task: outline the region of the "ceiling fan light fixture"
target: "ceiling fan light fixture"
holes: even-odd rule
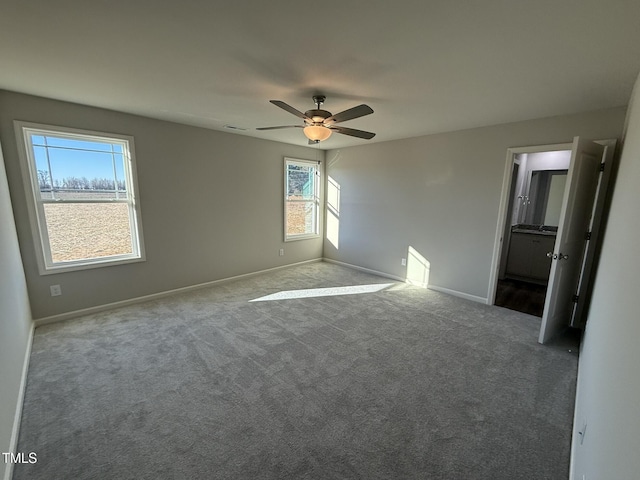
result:
[[[303,131],[306,137],[310,140],[317,142],[323,141],[329,138],[332,132],[329,128],[323,126],[317,125],[312,125],[304,127]]]

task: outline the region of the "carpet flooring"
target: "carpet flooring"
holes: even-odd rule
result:
[[[403,284],[328,263],[312,263],[37,328],[28,375],[18,452],[36,452],[38,463],[16,465],[13,479],[492,479],[567,479],[578,356],[563,346],[549,347],[537,344],[540,318]]]

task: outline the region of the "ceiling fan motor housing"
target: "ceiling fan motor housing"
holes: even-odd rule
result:
[[[325,110],[319,109],[313,109],[305,112],[305,116],[309,117],[315,124],[323,124],[324,120],[332,116],[331,112]]]

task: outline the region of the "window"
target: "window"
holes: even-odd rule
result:
[[[319,236],[320,221],[319,216],[320,192],[320,183],[321,175],[319,162],[315,162],[285,158],[285,241]]]
[[[144,260],[139,207],[136,197],[135,169],[132,137],[26,123],[15,122],[33,230],[36,238],[36,251],[40,273],[45,274]]]

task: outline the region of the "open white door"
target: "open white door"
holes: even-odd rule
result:
[[[600,173],[600,167],[604,151],[604,146],[575,137],[573,142],[571,159],[567,179],[567,187],[564,194],[561,215],[554,250],[548,254],[553,257],[539,338],[540,343],[546,342],[564,330],[568,326],[574,304],[573,297],[577,290],[585,245],[585,235],[588,229]]]

